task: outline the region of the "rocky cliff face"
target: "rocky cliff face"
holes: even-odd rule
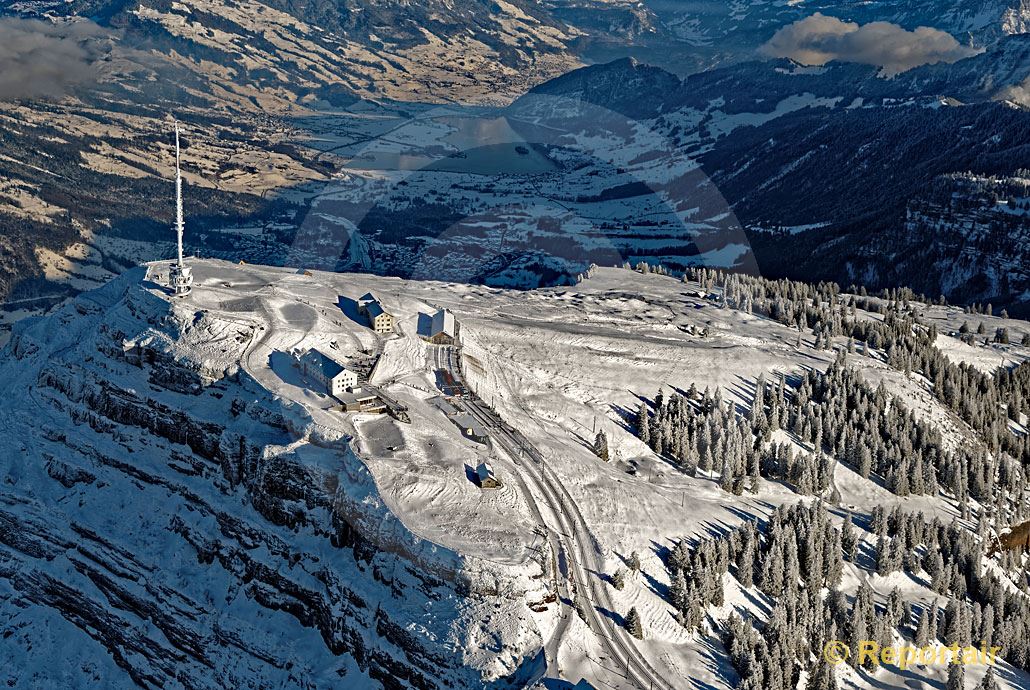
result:
[[[0,608],[3,612],[2,656],[10,661],[0,679],[24,687],[347,687],[428,688],[484,686],[483,669],[462,668],[459,648],[471,609],[489,605],[521,624],[522,599],[534,585],[529,578],[475,562],[412,535],[386,508],[366,467],[350,448],[349,438],[316,426],[298,406],[271,396],[237,366],[255,334],[245,322],[229,323],[174,308],[140,287],[139,275],[131,274],[43,319],[21,324],[0,357],[0,418],[7,439],[0,447],[0,468],[6,480],[0,496]],[[507,660],[485,672],[497,676]],[[486,593],[507,591],[505,599]]]

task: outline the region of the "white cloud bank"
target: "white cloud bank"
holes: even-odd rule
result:
[[[876,22],[860,25],[818,13],[782,28],[759,50],[765,55],[778,58],[789,58],[806,65],[822,65],[834,60],[880,66],[886,75],[893,75],[923,65],[942,62],[950,63],[978,54],[981,50],[961,45],[951,34],[929,27],[920,27],[912,31],[888,22]]]

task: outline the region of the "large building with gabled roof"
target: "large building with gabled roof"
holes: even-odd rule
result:
[[[441,345],[452,345],[457,341],[458,331],[458,325],[452,313],[445,309],[441,309],[432,316],[429,333],[425,336],[425,340],[431,343]]]
[[[383,307],[382,304],[373,293],[369,292],[357,300],[359,312],[367,318],[370,326],[376,333],[385,335],[393,332],[395,327],[396,318]]]
[[[310,349],[299,355],[298,362],[304,375],[320,383],[330,395],[336,396],[358,386],[358,377],[356,373],[318,350]]]

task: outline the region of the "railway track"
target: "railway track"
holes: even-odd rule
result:
[[[522,470],[521,480],[528,483],[542,499],[551,519],[544,518],[543,511],[538,511],[548,530],[555,535],[568,561],[568,588],[579,601],[586,622],[611,660],[619,666],[611,672],[621,673],[626,685],[645,690],[677,690],[643,656],[621,626],[616,623],[611,614],[618,615],[604,583],[597,575],[603,571],[603,555],[576,503],[538,449],[522,434],[507,424],[465,385],[455,347],[442,346],[433,349],[434,364],[451,375],[465,389],[459,405],[484,425],[493,440],[515,459]]]

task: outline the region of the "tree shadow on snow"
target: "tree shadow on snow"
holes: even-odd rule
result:
[[[701,524],[708,537],[716,539],[726,537],[732,532],[735,527],[722,520],[717,521],[705,520]],[[695,542],[700,541],[700,537],[696,537]]]
[[[651,540],[652,552],[667,565],[671,554],[671,547],[661,543]],[[674,547],[678,540],[671,538],[667,539],[671,545]]]
[[[764,595],[760,593],[756,596],[751,590],[741,587],[740,591],[747,601],[751,603],[754,608],[765,616],[771,615],[772,605],[770,600],[766,599]],[[739,605],[735,607],[742,616],[748,612],[746,608]]]
[[[655,594],[667,602],[670,597],[670,587],[643,571],[640,572],[646,581],[649,589]]]
[[[624,430],[636,437],[637,413],[617,404],[611,404],[610,408],[617,416],[616,423]]]
[[[760,529],[764,529],[769,519],[763,515],[750,512],[736,506],[727,505],[723,508],[741,520],[747,522],[755,522]],[[773,512],[776,506],[768,501],[757,501],[756,504],[761,508],[769,513]]]
[[[738,374],[736,377],[738,382],[731,385],[730,389],[734,392],[743,400],[753,403],[757,392],[757,379],[750,379]],[[734,407],[738,413],[747,414],[750,410],[745,408],[740,404],[734,403]]]
[[[595,606],[595,610],[602,615],[606,616],[621,628],[625,628],[625,616],[601,606]]]
[[[730,661],[728,652],[720,641],[714,636],[705,636],[698,640],[701,651],[700,655],[706,667],[718,678],[723,681],[725,687],[737,687],[740,682],[739,675]],[[697,679],[690,679],[697,690],[714,690],[714,686]]]
[[[1005,681],[1006,685],[1013,688],[1022,687],[1030,687],[1030,674],[1024,671],[1006,665],[1004,666],[999,664],[994,666],[996,676],[1000,679]]]
[[[854,563],[858,567],[871,572],[876,572],[877,568],[877,555],[875,542],[871,542],[866,540],[861,540],[858,544],[857,552]]]

